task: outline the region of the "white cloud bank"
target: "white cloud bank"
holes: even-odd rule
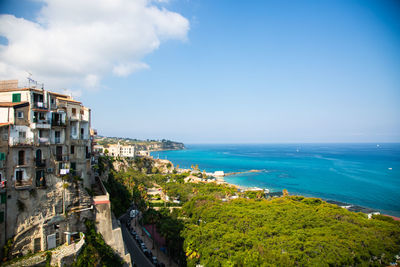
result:
[[[161,42],[169,39],[186,40],[189,27],[189,21],[181,15],[159,7],[154,1],[144,0],[41,0],[44,4],[35,21],[31,21],[11,15],[0,15],[0,35],[8,40],[8,45],[0,45],[0,79],[10,79],[17,78],[22,81],[26,81],[27,71],[33,73],[33,78],[45,82],[46,88],[50,89],[73,86],[84,88],[95,88],[99,86],[102,77],[111,73],[117,76],[127,76],[136,71],[150,67],[141,61],[145,55],[150,53],[159,47]]]

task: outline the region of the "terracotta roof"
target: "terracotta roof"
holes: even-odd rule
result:
[[[10,125],[13,123],[7,122],[5,123],[0,123],[0,127]]]
[[[29,91],[44,92],[40,89],[30,88],[13,88],[11,89],[0,89],[0,92],[7,92],[22,91]]]
[[[0,107],[14,107],[19,105],[23,105],[28,103],[29,105],[29,102],[15,102],[17,103],[11,102],[0,102]]]
[[[80,103],[82,102],[78,101],[68,98],[58,97],[56,98],[62,101],[74,102],[75,103],[82,104]]]
[[[65,98],[66,98],[70,97],[67,95],[55,92],[48,91],[50,94]]]

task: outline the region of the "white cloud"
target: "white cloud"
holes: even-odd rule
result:
[[[186,40],[189,27],[189,21],[181,15],[157,6],[157,1],[145,0],[42,0],[44,4],[35,21],[31,21],[11,15],[0,15],[0,35],[8,39],[8,45],[0,45],[0,79],[10,79],[17,78],[24,81],[28,71],[32,73],[36,79],[45,82],[47,88],[52,87],[78,87],[94,88],[99,86],[102,78],[110,73],[119,76],[127,76],[136,71],[150,67],[141,61],[145,56],[159,47],[161,42],[169,39]]]

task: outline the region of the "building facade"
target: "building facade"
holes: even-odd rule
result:
[[[22,231],[32,228],[32,235],[36,237],[28,244],[21,244],[21,247],[33,251],[44,250],[48,248],[47,240],[49,236],[57,236],[59,242],[63,241],[63,230],[70,230],[68,223],[62,216],[66,211],[66,206],[73,205],[67,201],[73,202],[73,196],[67,195],[59,184],[65,183],[65,176],[77,177],[84,187],[91,188],[91,152],[92,148],[90,131],[91,121],[91,111],[80,102],[67,95],[34,88],[19,88],[12,83],[2,83],[0,90],[0,233],[0,246],[4,245],[7,239],[14,237],[15,242]],[[46,226],[46,218],[58,218],[57,227],[52,225]],[[45,200],[54,197],[54,203],[45,201],[41,202],[37,199]],[[38,229],[31,226],[38,224]]]

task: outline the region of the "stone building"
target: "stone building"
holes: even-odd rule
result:
[[[12,81],[0,83],[0,217],[0,246],[4,245],[8,239],[12,238],[14,242],[12,250],[14,254],[38,251],[47,249],[65,242],[67,233],[79,231],[84,218],[92,216],[91,208],[93,208],[91,198],[83,188],[90,188],[93,181],[91,172],[92,154],[92,148],[90,131],[91,123],[91,111],[80,102],[66,95],[35,88],[20,88]]]

